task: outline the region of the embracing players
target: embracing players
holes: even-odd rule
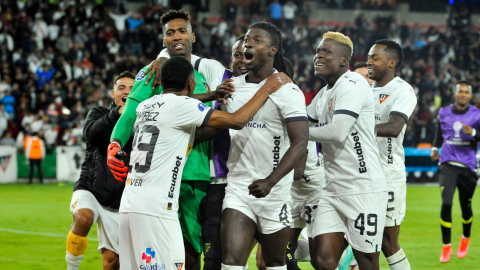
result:
[[[387,187],[376,142],[375,125],[375,106],[372,91],[367,82],[360,74],[348,71],[349,63],[353,49],[353,44],[349,38],[338,32],[326,32],[318,47],[314,59],[315,75],[322,78],[327,82],[327,86],[321,89],[307,109],[309,120],[318,124],[318,128],[310,128],[310,140],[321,142],[324,156],[326,185],[314,218],[314,241],[312,253],[312,265],[317,269],[335,269],[345,248],[350,244],[360,269],[379,269],[379,252],[381,248],[385,220],[387,200]]]
[[[407,123],[417,103],[416,96],[411,85],[395,75],[403,60],[403,50],[399,44],[390,40],[377,40],[369,51],[367,65],[369,78],[374,81],[372,84],[375,103],[375,117],[378,146],[385,176],[388,186],[388,203],[382,245],[382,250],[391,269],[396,270],[410,270],[410,264],[398,242],[398,238],[400,230],[400,224],[404,221],[406,206],[406,181],[404,149],[402,145]]]

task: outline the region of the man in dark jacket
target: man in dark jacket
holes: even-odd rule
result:
[[[92,108],[87,115],[83,128],[83,133],[87,143],[85,160],[82,165],[81,177],[75,184],[70,209],[73,216],[73,222],[67,238],[66,255],[68,270],[78,270],[87,246],[88,241],[87,236],[92,226],[96,221],[98,226],[97,230],[99,243],[98,250],[102,255],[103,269],[119,269],[118,248],[118,236],[119,218],[118,209],[125,184],[116,180],[109,169],[107,163],[107,148],[110,141],[110,136],[117,121],[122,113],[127,97],[132,89],[135,76],[129,72],[124,72],[114,79],[114,87],[111,93],[114,102],[109,109],[102,107]],[[127,152],[131,152],[131,139],[124,148]],[[129,160],[123,160],[128,164]]]

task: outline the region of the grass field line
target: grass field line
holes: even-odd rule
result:
[[[5,228],[0,227],[0,231],[13,233],[20,234],[31,235],[35,235],[51,237],[62,238],[66,239],[67,237],[67,235],[50,233],[46,232],[37,232],[27,231],[17,230]],[[97,238],[89,237],[88,240],[90,241],[94,241],[98,242],[98,240]]]

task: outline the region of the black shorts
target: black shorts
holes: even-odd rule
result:
[[[207,194],[203,199],[200,206],[203,218],[202,228],[202,232],[204,259],[204,269],[221,269],[222,256],[221,237],[221,228],[222,208],[225,192],[226,184],[210,184]]]
[[[457,187],[459,191],[460,200],[465,199],[472,199],[476,187],[477,179],[476,174],[468,168],[461,167],[449,164],[450,163],[444,163],[439,166],[439,181],[441,189],[442,195],[442,204],[452,204],[454,194]]]

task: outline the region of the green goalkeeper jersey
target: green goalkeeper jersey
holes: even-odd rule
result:
[[[153,77],[148,84],[145,84],[145,79],[149,75],[144,73],[148,69],[149,65],[140,70],[135,79],[132,90],[129,95],[121,116],[116,124],[111,136],[111,140],[116,139],[121,140],[122,146],[125,145],[131,135],[136,118],[136,109],[138,104],[151,97],[162,93],[162,87],[160,86],[156,89],[152,89],[153,81]],[[205,141],[194,145],[188,157],[187,163],[185,165],[182,180],[197,180],[210,181],[209,161],[210,145],[210,141]],[[210,92],[206,79],[194,69],[196,81],[196,86],[194,90],[194,94],[201,94]],[[210,101],[205,104],[211,106]]]

